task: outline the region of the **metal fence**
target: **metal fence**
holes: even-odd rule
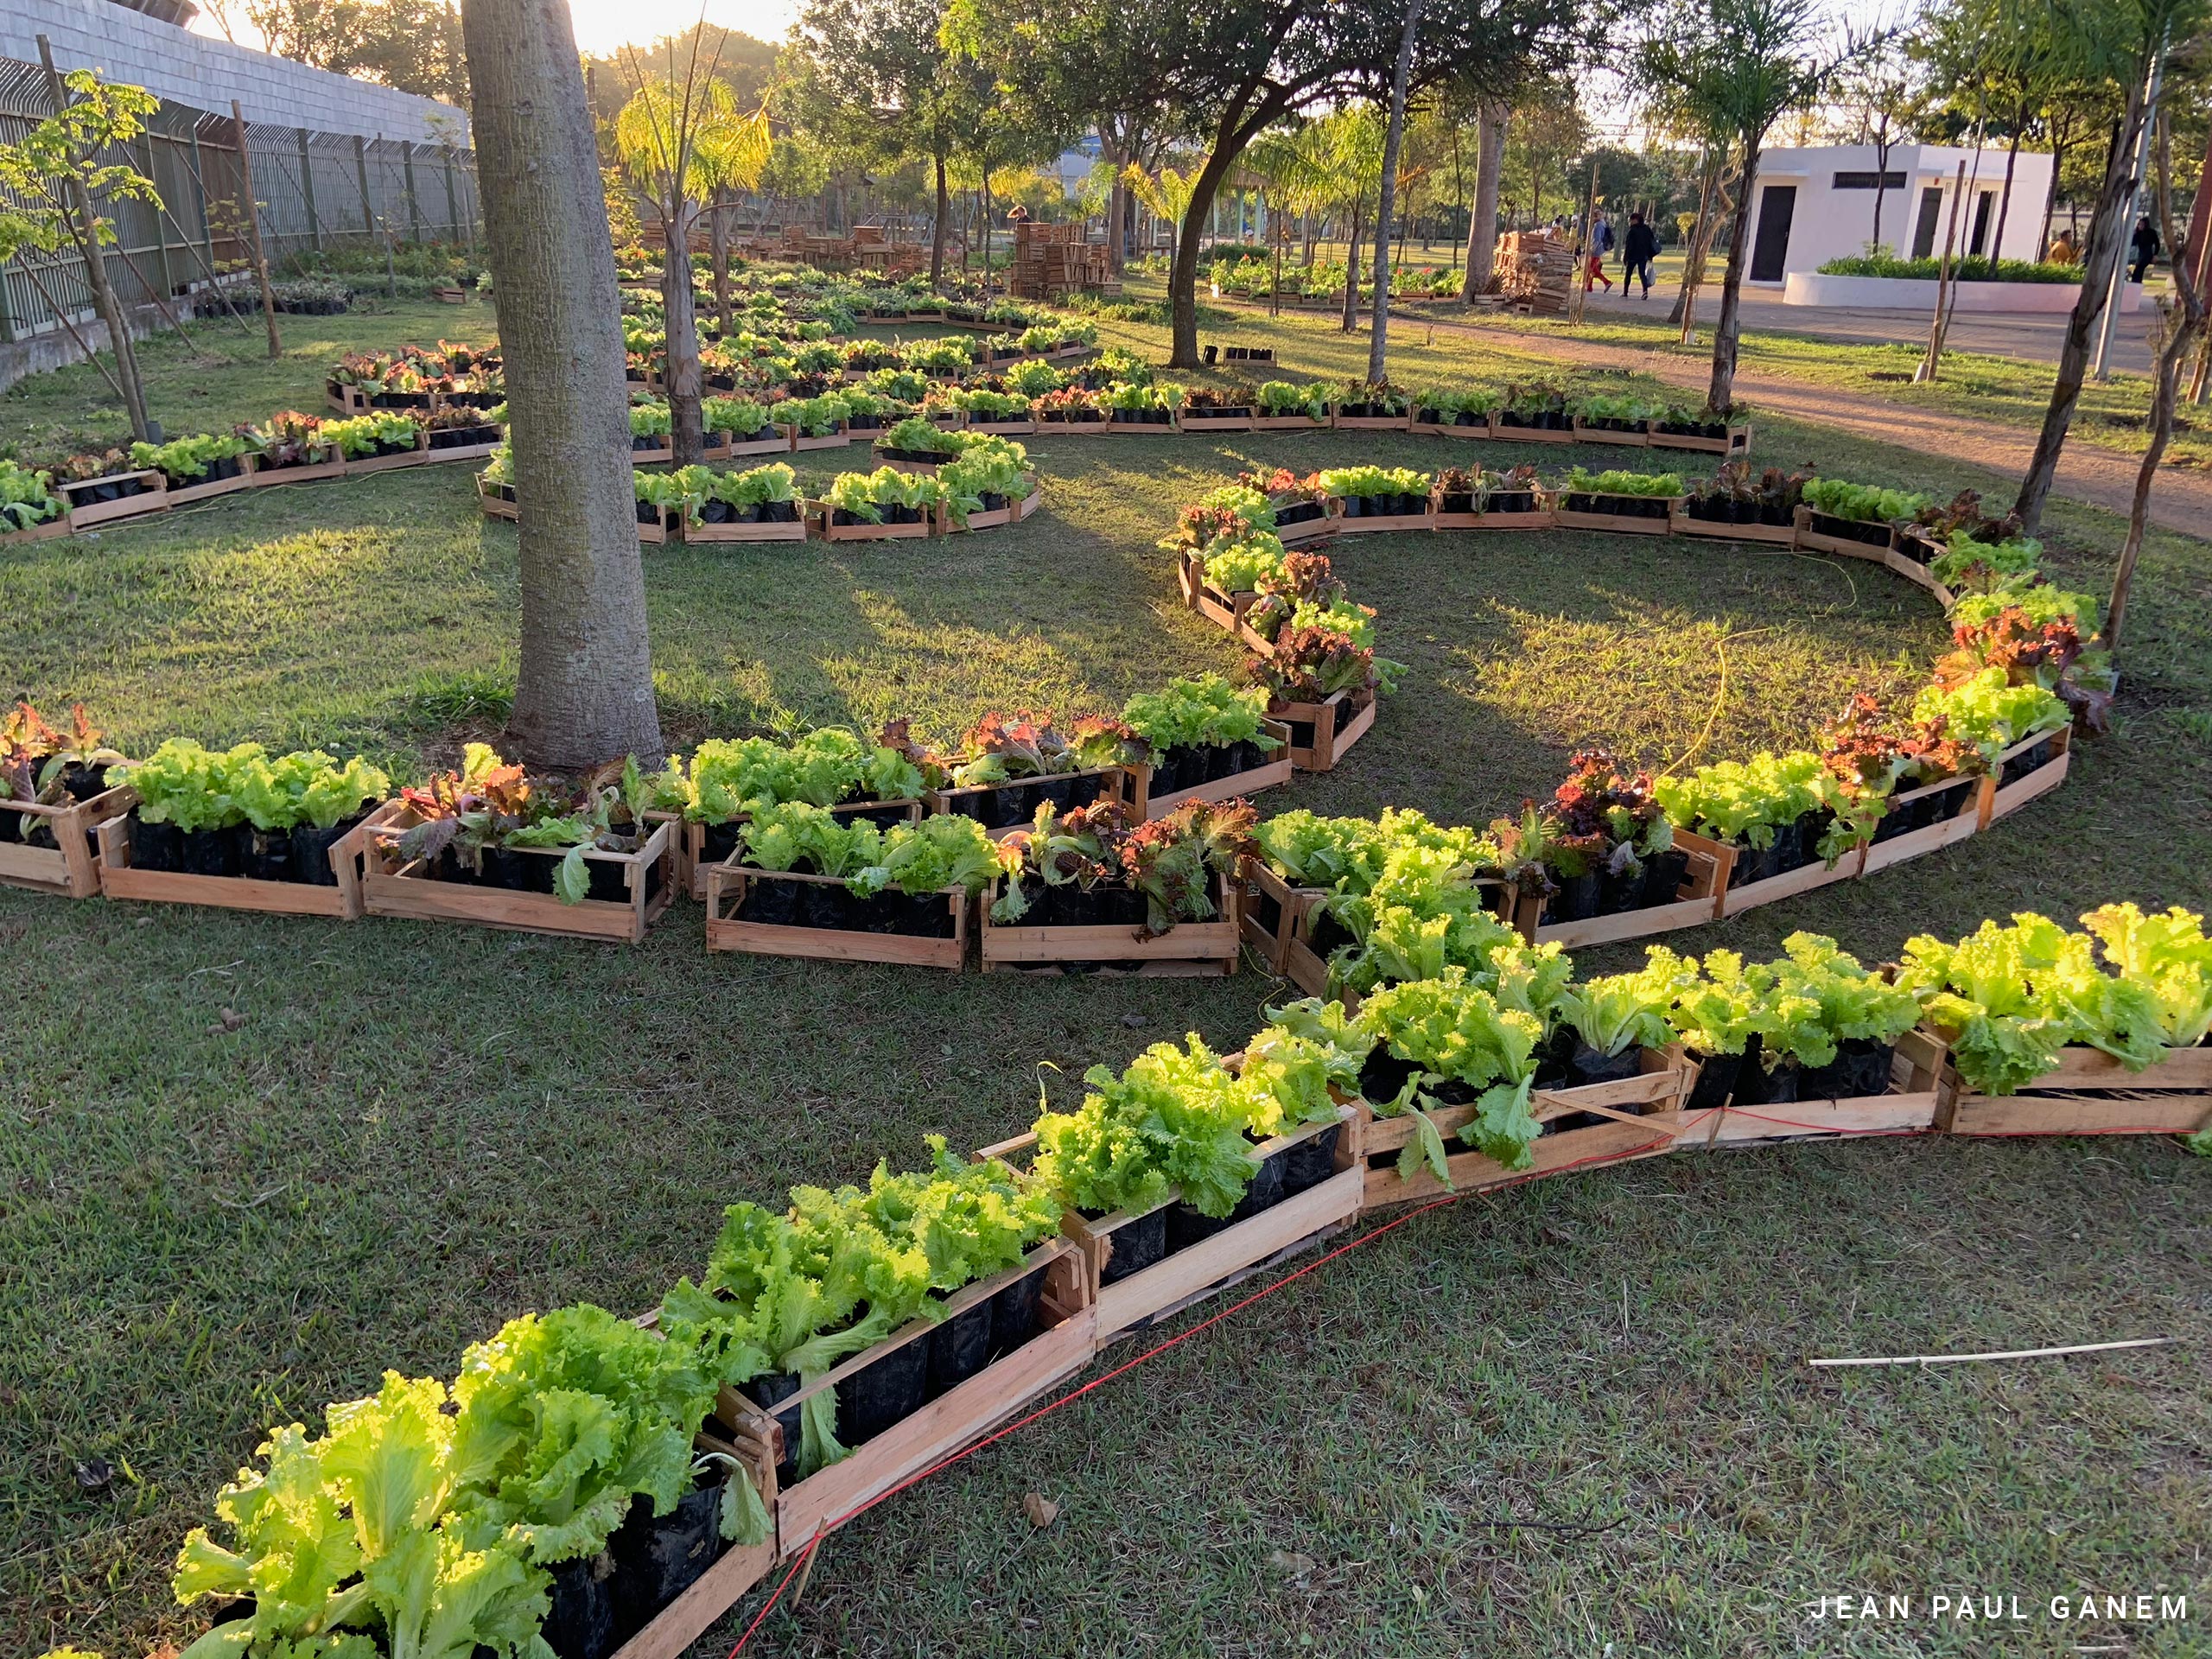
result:
[[[480,235],[480,215],[473,151],[458,144],[413,143],[249,123],[245,125],[264,250],[273,266],[291,253],[394,242],[474,241]],[[161,207],[131,200],[99,204],[118,234],[106,251],[110,277],[125,308],[190,294],[231,279],[248,265],[250,245],[237,126],[231,117],[163,101],[140,137],[107,159],[132,167],[155,181]],[[67,251],[53,257],[29,252],[0,267],[0,343],[65,329],[63,317],[81,328],[95,314],[81,259]],[[41,67],[0,59],[0,141],[15,140],[52,112],[48,84]]]

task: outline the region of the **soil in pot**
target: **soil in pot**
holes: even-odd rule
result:
[[[540,1632],[558,1659],[603,1659],[617,1647],[617,1619],[611,1587],[612,1560],[604,1553],[570,1560],[551,1567],[550,1606]]]
[[[129,819],[132,866],[142,869],[160,872],[175,872],[182,869],[182,834],[174,823],[146,821],[134,810]]]
[[[1798,1083],[1800,1100],[1847,1099],[1889,1094],[1894,1046],[1866,1039],[1846,1039],[1839,1040],[1837,1058],[1824,1066],[1805,1069]]]
[[[1177,1201],[1167,1211],[1167,1248],[1170,1255],[1210,1238],[1225,1229],[1264,1212],[1283,1198],[1282,1167],[1275,1158],[1262,1160],[1241,1199],[1226,1217],[1210,1217],[1185,1201]]]
[[[184,833],[182,839],[181,868],[185,874],[235,878],[240,872],[244,847],[244,825]]]
[[[1324,1182],[1334,1173],[1334,1154],[1341,1136],[1342,1124],[1335,1124],[1284,1150],[1282,1156],[1282,1196],[1287,1199]]]
[[[1112,1246],[1100,1274],[1101,1285],[1110,1285],[1157,1263],[1167,1254],[1167,1208],[1163,1206],[1116,1228],[1109,1236]]]
[[[245,828],[241,874],[249,879],[268,881],[292,881],[291,831],[288,830],[265,831],[249,825]]]
[[[1699,1073],[1685,1103],[1685,1112],[1712,1111],[1724,1106],[1727,1102],[1746,1056],[1740,1054],[1703,1055],[1692,1051],[1692,1058],[1700,1064]]]
[[[779,1489],[787,1489],[798,1483],[798,1459],[802,1440],[802,1407],[797,1404],[777,1409],[803,1387],[803,1378],[794,1372],[760,1375],[738,1386],[738,1390],[761,1409],[771,1414],[782,1429],[784,1454],[777,1467],[777,1484]]]
[[[990,1360],[995,1297],[982,1299],[961,1313],[944,1320],[915,1345],[926,1347],[926,1398],[934,1400],[979,1372]]]
[[[653,1516],[652,1499],[641,1494],[635,1497],[624,1523],[608,1538],[607,1553],[614,1561],[614,1571],[608,1580],[618,1628],[628,1633],[641,1630],[659,1611],[696,1581],[721,1554],[724,1547],[718,1528],[724,1483],[716,1479],[693,1486],[666,1516]]]
[[[837,1386],[836,1436],[847,1447],[857,1447],[904,1420],[926,1402],[930,1343],[919,1338],[908,1342],[850,1376]]]
[[[1020,1348],[1038,1334],[1038,1313],[1042,1288],[1050,1266],[1039,1266],[1007,1284],[988,1299],[991,1315],[990,1358],[995,1359]]]
[[[306,823],[293,828],[289,836],[290,880],[303,885],[336,886],[339,880],[329,858],[330,849],[359,824],[365,815],[358,814],[325,829]]]

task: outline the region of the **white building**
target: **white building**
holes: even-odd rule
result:
[[[1905,143],[1892,147],[1878,175],[1874,146],[1855,145],[1775,149],[1763,155],[1749,200],[1752,213],[1749,283],[1781,288],[1785,303],[1872,304],[1886,302],[1872,294],[1846,293],[1837,285],[1871,280],[1817,276],[1818,267],[1832,259],[1864,253],[1875,238],[1875,203],[1880,196],[1880,242],[1901,257],[1941,257],[1951,235],[1954,197],[1961,195],[1953,250],[1957,257],[1994,254],[2003,260],[2033,260],[2037,255],[2054,157],[2023,149],[2017,157],[2008,206],[2004,206],[2005,151]],[[2074,289],[2061,283],[2040,296],[2061,310],[2071,306]],[[1992,309],[2044,308],[2031,304],[1976,307]],[[2015,293],[2031,284],[1987,284]],[[1993,248],[2002,208],[2002,246]],[[1900,293],[1894,298],[1918,307],[1920,301]]]

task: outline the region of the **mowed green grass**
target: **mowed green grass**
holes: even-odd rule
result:
[[[1951,1144],[1897,1140],[1671,1158],[1475,1198],[1410,1222],[875,1512],[829,1543],[797,1614],[772,1614],[753,1650],[779,1654],[1868,1654],[2202,1651],[2201,1624],[2137,1631],[1814,1625],[1803,1606],[1823,1593],[2207,1590],[2212,1169],[2159,1140]],[[334,924],[0,893],[0,944],[16,968],[13,1054],[0,1095],[0,1651],[64,1640],[131,1656],[200,1627],[167,1600],[168,1559],[265,1429],[372,1389],[384,1368],[450,1375],[461,1349],[515,1313],[585,1297],[633,1311],[701,1263],[725,1203],[915,1159],[925,1132],[976,1146],[1078,1096],[1082,1071],[1192,1029],[1232,1046],[1282,989],[1249,973],[1221,981],[1003,980],[706,957],[695,907],[678,905],[638,950],[397,922]],[[1905,694],[1945,638],[1924,598],[1870,566],[1681,542],[1564,533],[1355,537],[1333,551],[1409,675],[1348,764],[1263,803],[1484,821],[1551,787],[1573,747],[1601,741],[1652,766],[1795,741],[1854,688]],[[368,748],[404,773],[496,724],[514,672],[515,532],[477,519],[465,467],[234,496],[153,524],[0,554],[0,690],[94,704],[134,751],[169,734]],[[1242,465],[1526,460],[1522,448],[1344,436],[1039,441],[1047,509],[1021,527],[922,544],[648,551],[645,564],[665,724],[675,736],[906,714],[946,741],[987,707],[1109,708],[1173,672],[1235,669],[1239,653],[1177,605],[1160,536],[1181,503]],[[1826,930],[1868,957],[2018,908],[2212,902],[2212,550],[2154,536],[2115,736],[2085,745],[2068,786],[1985,839],[1673,941],[1766,953],[1796,927]],[[1847,1374],[1807,1370],[1807,1356],[2016,1348],[2160,1333],[2177,1347],[2051,1363]],[[1950,491],[1978,474],[1767,423],[1759,458]],[[2070,506],[2053,516],[2055,566],[2101,588],[2117,525]],[[1345,375],[1364,344],[1284,328],[1287,371]],[[1411,337],[1393,362],[1400,378],[1484,374],[1486,358]],[[1019,1513],[1031,1490],[1064,1506],[1041,1533]],[[320,365],[304,363],[277,400],[307,406]],[[1158,331],[1117,325],[1109,335],[1158,354]],[[88,1493],[75,1470],[98,1458],[117,1478]],[[1598,971],[1635,961],[1631,947],[1586,953]]]

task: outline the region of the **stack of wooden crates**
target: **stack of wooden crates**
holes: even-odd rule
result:
[[[1085,238],[1086,226],[1080,221],[1063,225],[1020,220],[1014,226],[1015,249],[1010,292],[1018,298],[1053,301],[1074,291],[1119,292],[1120,283],[1110,270],[1106,246],[1090,245]]]
[[[1500,290],[1511,302],[1536,315],[1558,315],[1567,310],[1573,276],[1574,254],[1567,239],[1547,230],[1507,232],[1500,240],[1493,265]]]

